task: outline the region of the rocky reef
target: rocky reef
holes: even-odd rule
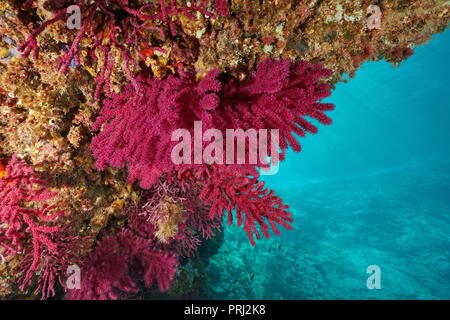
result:
[[[289,230],[293,218],[287,205],[259,180],[258,170],[268,165],[263,160],[252,165],[224,165],[219,163],[176,165],[171,161],[172,131],[181,128],[192,134],[195,121],[202,121],[204,129],[280,129],[281,161],[287,148],[300,151],[299,138],[318,129],[305,118],[313,118],[324,124],[332,124],[326,113],[335,106],[319,101],[330,95],[334,84],[349,80],[364,61],[384,59],[397,65],[414,53],[414,48],[447,28],[450,15],[450,3],[443,0],[416,1],[322,0],[192,0],[4,0],[0,5],[0,298],[47,299],[203,298],[209,296],[205,267],[223,241],[221,227],[225,219],[243,228],[252,244],[263,235],[280,234],[279,226]],[[80,286],[71,286],[71,269],[75,265],[81,273]]]

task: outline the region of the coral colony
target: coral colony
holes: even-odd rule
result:
[[[171,75],[163,79],[154,78],[148,75],[142,74],[137,78],[138,92],[132,84],[124,87],[122,92],[107,99],[92,129],[97,130],[103,127],[99,134],[93,138],[91,146],[98,169],[102,170],[108,165],[117,168],[127,166],[129,173],[128,183],[132,183],[139,178],[141,188],[148,188],[164,174],[183,167],[174,164],[171,158],[171,151],[175,146],[172,140],[172,133],[180,128],[193,132],[195,121],[202,121],[202,129],[216,129],[223,133],[228,129],[239,129],[246,130],[256,127],[260,129],[278,129],[280,133],[280,148],[284,152],[289,145],[296,151],[300,151],[300,146],[293,134],[304,136],[306,132],[317,132],[316,127],[306,120],[305,115],[314,118],[327,125],[332,121],[322,112],[333,109],[333,105],[316,102],[330,94],[329,85],[318,82],[321,78],[330,76],[331,72],[318,65],[312,66],[302,61],[294,63],[287,59],[275,60],[269,58],[261,62],[251,77],[246,81],[241,81],[221,75],[218,70],[212,70],[199,82],[195,81],[195,75],[175,76]],[[188,157],[185,163],[196,162]]]
[[[321,101],[330,95],[334,84],[353,74],[364,61],[382,59],[398,64],[412,54],[415,46],[426,42],[432,34],[444,30],[449,20],[449,9],[446,1],[393,1],[380,5],[368,1],[208,0],[5,0],[0,6],[0,298],[126,299],[208,297],[207,280],[202,273],[205,265],[223,241],[223,223],[234,224],[243,229],[252,245],[263,236],[280,235],[280,227],[290,230],[293,219],[288,206],[260,180],[260,173],[284,158],[287,150],[301,151],[299,138],[318,131],[318,125],[332,124],[327,112],[335,106]]]

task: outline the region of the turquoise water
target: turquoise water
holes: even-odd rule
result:
[[[283,236],[260,240],[255,247],[251,247],[242,229],[233,226],[225,228],[225,241],[218,254],[212,258],[208,267],[212,297],[218,299],[450,299],[450,92],[449,83],[450,31],[446,31],[424,46],[417,48],[415,54],[397,69],[385,62],[367,62],[348,83],[339,84],[328,100],[336,105],[336,110],[329,114],[335,122],[330,126],[320,126],[319,133],[302,139],[303,150],[300,154],[289,153],[276,175],[263,178],[290,207],[295,219],[294,231],[283,230]],[[379,266],[381,289],[369,290],[366,283],[369,276],[365,270],[371,265]]]

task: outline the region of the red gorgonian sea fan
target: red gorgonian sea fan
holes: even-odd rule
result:
[[[45,21],[29,35],[28,39],[18,48],[26,56],[34,53],[34,58],[38,58],[39,48],[37,38],[47,27],[60,21],[66,23],[70,15],[67,11],[68,6],[77,5],[82,13],[80,29],[76,33],[72,43],[68,45],[67,51],[63,49],[58,64],[58,68],[65,73],[73,62],[80,64],[80,48],[85,48],[93,60],[101,60],[101,69],[96,77],[97,85],[94,97],[98,99],[103,88],[109,93],[111,73],[116,64],[113,51],[117,51],[123,62],[121,66],[137,90],[135,77],[132,71],[132,66],[138,66],[140,60],[145,60],[145,52],[166,51],[157,45],[152,45],[149,40],[151,36],[164,40],[167,35],[166,29],[170,29],[170,35],[174,36],[181,32],[179,17],[183,15],[194,21],[196,11],[208,17],[216,16],[215,12],[222,16],[228,15],[228,6],[226,0],[202,0],[189,2],[172,0],[146,1],[132,0],[47,0],[43,7],[54,13],[53,17]],[[24,3],[23,7],[29,9],[37,0],[29,0]],[[83,38],[89,39],[87,45],[82,43]],[[213,2],[215,10],[211,9]]]
[[[194,200],[203,204],[207,209],[207,215],[211,221],[222,221],[222,217],[227,213],[229,226],[233,223],[233,217],[236,218],[238,227],[243,226],[252,245],[255,245],[255,238],[260,240],[260,232],[268,239],[270,235],[269,230],[273,231],[276,235],[280,235],[277,225],[289,229],[293,228],[288,224],[293,221],[291,213],[286,210],[290,207],[283,203],[281,198],[275,195],[273,190],[268,189],[263,181],[258,181],[259,176],[256,169],[243,166],[234,167],[218,165],[197,169],[188,169],[180,170],[169,175],[169,181],[176,181],[185,188],[200,190]]]
[[[57,194],[47,189],[45,181],[24,161],[19,160],[15,154],[8,162],[4,172],[0,177],[0,256],[1,260],[18,255],[23,255],[20,267],[23,273],[19,281],[20,289],[23,290],[32,283],[32,279],[35,274],[39,273],[38,287],[44,299],[55,294],[55,286],[57,282],[63,285],[62,280],[67,267],[71,262],[77,237],[69,235],[58,223],[58,218],[63,215],[63,211],[59,211],[53,206],[48,206],[45,202]]]
[[[136,297],[142,287],[141,282],[148,288],[156,284],[162,293],[169,289],[178,265],[178,258],[187,249],[193,253],[197,250],[198,242],[190,243],[192,227],[200,231],[199,226],[210,224],[210,228],[217,228],[217,221],[221,221],[225,210],[229,213],[229,223],[233,223],[232,213],[235,209],[239,226],[243,224],[249,238],[254,246],[254,236],[260,237],[258,229],[268,238],[270,228],[278,234],[277,224],[290,229],[288,222],[293,222],[287,210],[287,206],[282,204],[281,199],[275,196],[272,191],[266,189],[263,182],[257,182],[257,172],[247,172],[245,166],[240,167],[242,172],[239,177],[231,167],[221,166],[212,166],[206,169],[189,169],[173,172],[144,193],[143,198],[144,205],[140,208],[132,208],[128,213],[127,225],[114,233],[109,233],[98,241],[93,252],[82,258],[81,265],[81,284],[79,289],[69,289],[66,295],[66,299],[99,300],[120,299]],[[160,202],[168,198],[186,208],[183,212],[185,219],[179,223],[176,235],[163,241],[157,234],[159,228],[154,224],[161,212]],[[212,235],[207,233],[203,235],[207,238]],[[248,176],[255,173],[253,177]]]
[[[210,129],[217,129],[224,133],[229,129],[279,129],[279,145],[283,154],[290,145],[296,152],[300,151],[300,145],[294,135],[304,136],[308,132],[315,133],[318,129],[305,118],[313,118],[324,124],[330,124],[332,120],[323,113],[334,108],[333,104],[317,102],[330,95],[330,86],[319,80],[330,76],[331,72],[318,64],[312,65],[305,61],[299,61],[267,59],[258,65],[251,78],[241,81],[215,70],[210,71],[202,80],[196,82],[194,74],[172,75],[162,79],[152,77],[145,73],[141,73],[137,80],[139,91],[131,84],[125,86],[120,94],[113,94],[106,101],[92,129],[101,131],[92,141],[91,147],[98,169],[103,170],[107,165],[118,168],[127,166],[129,171],[128,182],[139,180],[142,188],[147,189],[163,174],[184,167],[173,163],[171,153],[176,143],[172,141],[172,134],[175,130],[183,128],[193,132],[194,121],[201,121],[203,131]]]
[[[178,257],[174,252],[157,247],[151,233],[144,232],[152,225],[139,225],[137,230],[130,228],[124,228],[115,234],[106,236],[97,242],[96,247],[93,252],[84,257],[81,262],[82,271],[80,288],[67,290],[66,299],[75,300],[113,300],[126,298],[140,290],[138,285],[141,280],[147,288],[156,284],[161,292],[168,290],[175,274],[178,263]]]

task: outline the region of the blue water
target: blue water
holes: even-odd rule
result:
[[[348,83],[338,84],[331,97],[326,99],[336,105],[336,110],[329,114],[335,122],[330,126],[320,126],[319,133],[301,139],[303,150],[298,154],[290,152],[276,175],[263,178],[290,207],[295,219],[294,231],[283,230],[283,236],[260,240],[254,248],[250,246],[243,230],[233,226],[225,228],[225,241],[218,254],[212,258],[208,267],[212,297],[219,299],[450,299],[450,92],[449,83],[450,31],[446,31],[427,44],[416,49],[416,54],[396,68],[384,61],[366,63]],[[381,289],[368,289],[366,268],[374,264],[381,269],[380,281]]]

